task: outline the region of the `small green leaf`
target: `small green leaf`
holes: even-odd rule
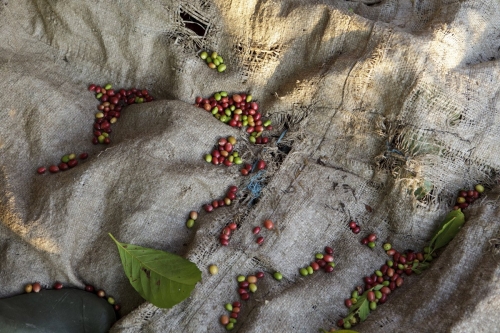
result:
[[[364,302],[367,301],[366,296],[366,291],[363,295],[358,298],[356,304],[352,305],[349,309],[349,314],[355,314],[359,308],[360,307],[361,307]]]
[[[370,312],[368,299],[367,301],[366,299],[361,305],[359,308],[358,313],[360,320],[363,321],[367,318]]]
[[[368,290],[364,292],[362,296],[361,296],[357,299],[357,303],[350,307],[349,309],[349,313],[348,317],[345,318],[344,321],[349,318],[353,317],[356,313],[358,315],[361,321],[364,321],[367,317],[370,311],[369,306],[369,301],[367,300],[367,296]]]
[[[377,291],[383,288],[385,286],[381,284],[379,284],[372,288],[373,290]]]
[[[440,228],[431,241],[430,246],[433,252],[438,249],[447,245],[458,233],[461,228],[465,222],[464,215],[459,208],[458,210],[454,210],[449,213],[446,218],[441,224]]]
[[[170,308],[187,298],[196,285],[201,279],[201,272],[195,264],[177,255],[162,251],[118,242],[110,233],[109,235],[117,245],[124,270],[131,284],[138,293],[145,299],[160,308]]]

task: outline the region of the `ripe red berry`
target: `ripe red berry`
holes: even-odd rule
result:
[[[269,230],[270,230],[274,228],[274,225],[272,221],[270,220],[265,220],[264,223],[264,227]]]

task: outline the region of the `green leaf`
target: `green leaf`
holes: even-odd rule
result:
[[[360,320],[363,321],[367,318],[370,312],[369,304],[368,300],[365,300],[361,305],[359,308],[358,313]]]
[[[373,290],[377,291],[383,288],[384,286],[383,284],[379,284],[372,288]]]
[[[459,208],[458,210],[454,210],[449,213],[446,218],[441,224],[440,228],[431,241],[430,246],[433,252],[438,249],[447,245],[458,233],[461,228],[465,222],[464,215]]]
[[[412,269],[413,272],[418,275],[422,274],[422,271],[420,269],[414,268],[416,269]]]
[[[351,317],[357,313],[361,321],[367,320],[366,319],[370,311],[369,306],[369,301],[367,300],[367,296],[368,290],[364,292],[362,296],[361,296],[357,299],[357,303],[350,307],[349,312],[349,316],[347,317]]]
[[[138,293],[145,299],[160,308],[170,308],[187,298],[196,285],[201,279],[201,272],[195,264],[177,255],[162,251],[118,242],[110,233],[109,235],[117,245],[124,270],[131,284]]]
[[[355,314],[359,308],[360,307],[361,307],[364,302],[367,301],[366,298],[366,291],[362,296],[358,297],[357,300],[356,304],[352,305],[349,309],[349,314]]]

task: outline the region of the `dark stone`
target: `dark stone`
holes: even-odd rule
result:
[[[0,300],[0,333],[48,333],[65,332],[78,333],[91,332],[95,333],[108,332],[116,320],[116,315],[111,305],[104,299],[99,297],[92,293],[77,289],[65,288],[60,290],[43,290],[37,293],[24,294]]]

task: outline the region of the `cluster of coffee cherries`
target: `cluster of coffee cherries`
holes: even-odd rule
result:
[[[351,298],[345,299],[344,303],[347,308],[351,308],[355,304],[360,301],[368,302],[368,308],[372,311],[376,309],[378,305],[384,304],[391,293],[398,288],[403,285],[405,276],[412,275],[413,271],[413,267],[418,267],[418,264],[432,259],[428,248],[424,249],[424,253],[420,252],[416,253],[411,251],[406,251],[406,253],[401,253],[392,248],[391,243],[384,243],[383,247],[386,252],[391,258],[377,270],[374,273],[363,278],[364,285],[358,286],[351,294]],[[356,324],[360,320],[356,316],[350,315],[345,318],[339,320],[337,325],[347,329]]]
[[[358,234],[361,230],[360,226],[354,221],[350,221],[349,223],[349,227],[354,234]]]
[[[332,247],[326,246],[323,253],[315,253],[315,260],[310,263],[307,267],[303,267],[299,269],[299,273],[303,276],[311,275],[316,271],[323,269],[323,271],[327,273],[331,273],[336,265],[334,262],[333,251]]]
[[[97,99],[102,103],[97,106],[98,111],[95,115],[94,130],[92,141],[93,144],[107,144],[112,143],[109,134],[112,132],[111,125],[116,123],[120,117],[124,106],[139,103],[143,103],[153,101],[153,98],[145,88],[141,90],[134,88],[128,90],[122,89],[117,90],[113,89],[111,84],[107,84],[103,87],[93,84],[88,87],[89,91],[95,92]]]
[[[223,228],[219,237],[219,241],[221,245],[226,246],[230,245],[229,244],[230,237],[233,231],[235,231],[237,228],[237,224],[234,222],[230,222],[228,225]]]
[[[61,158],[61,162],[57,165],[51,165],[48,169],[50,173],[56,173],[60,171],[65,171],[74,167],[78,165],[78,162],[76,154],[72,153],[70,154],[65,155]],[[37,169],[37,173],[39,174],[43,174],[45,173],[47,169],[46,167],[42,166]],[[82,153],[78,156],[80,160],[84,160],[88,158],[88,154],[86,153]]]
[[[214,51],[209,54],[207,51],[202,51],[200,54],[200,58],[206,61],[208,67],[212,69],[216,69],[220,73],[226,70],[226,64],[224,64],[224,60],[218,53]]]
[[[245,276],[240,274],[237,278],[238,286],[238,293],[242,301],[246,301],[250,299],[251,295],[257,291],[257,282],[264,277],[264,273],[260,271],[252,275]],[[238,300],[234,302],[225,304],[225,309],[230,313],[227,315],[222,315],[220,318],[220,323],[228,330],[232,330],[237,321],[242,305]]]
[[[206,154],[204,158],[206,162],[211,163],[215,165],[224,165],[228,167],[234,164],[239,165],[243,163],[243,161],[239,155],[238,151],[234,151],[234,147],[237,141],[234,137],[230,136],[226,138],[220,138],[216,147],[210,154]]]
[[[198,212],[194,211],[192,211],[189,213],[189,217],[187,221],[186,222],[186,226],[187,228],[191,228],[193,227],[198,216]]]
[[[478,185],[475,185],[474,190],[463,190],[459,191],[456,201],[456,205],[452,208],[455,210],[461,209],[462,210],[466,209],[471,204],[480,197],[480,194],[484,192],[484,186],[480,184],[476,184]]]
[[[224,199],[216,200],[212,201],[212,203],[206,204],[203,207],[204,211],[208,213],[212,212],[213,210],[217,208],[231,205],[232,201],[236,199],[238,189],[237,187],[233,185],[234,186],[230,186],[228,190]]]
[[[260,112],[258,103],[252,100],[252,95],[244,93],[229,95],[226,91],[216,93],[207,99],[202,97],[196,97],[195,102],[195,106],[202,108],[208,112],[211,112],[214,117],[227,124],[232,127],[241,128],[245,128],[246,132],[250,135],[249,141],[253,143],[257,143],[257,138],[262,136],[264,130],[272,130],[271,120],[262,121],[262,116]],[[260,139],[261,143],[264,143],[263,138]],[[269,139],[265,139],[266,144]]]
[[[361,240],[361,244],[366,245],[370,248],[374,249],[376,245],[375,241],[377,240],[377,238],[376,234],[372,233],[369,234],[369,235],[365,237]]]
[[[241,175],[246,176],[250,174],[255,171],[265,170],[263,169],[265,169],[267,165],[265,161],[263,160],[259,160],[255,163],[255,167],[248,163],[245,163],[240,171]]]
[[[263,222],[263,227],[268,230],[272,230],[274,227],[274,223],[270,220],[268,219]],[[252,229],[252,233],[255,235],[256,235],[260,234],[261,230],[261,228],[260,226],[256,226]],[[256,243],[260,245],[262,245],[264,241],[264,237],[262,236],[258,236],[256,239]]]

